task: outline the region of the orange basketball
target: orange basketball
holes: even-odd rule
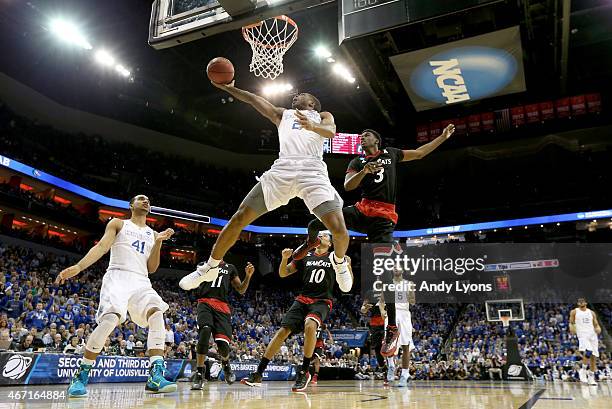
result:
[[[210,80],[216,83],[221,84],[228,84],[233,80],[234,76],[234,69],[233,65],[230,60],[223,57],[216,57],[209,62],[206,69],[207,75]]]

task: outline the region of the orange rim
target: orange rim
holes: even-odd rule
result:
[[[270,45],[268,44],[264,44],[258,41],[255,41],[249,37],[248,30],[262,25],[264,21],[261,21],[242,27],[242,31],[243,37],[249,44],[256,44],[265,48],[287,48],[286,41],[281,42],[277,44]],[[299,29],[297,25],[294,20],[289,17],[285,15],[271,17],[278,20],[283,20],[294,27],[295,31],[293,35],[297,36],[299,33]]]

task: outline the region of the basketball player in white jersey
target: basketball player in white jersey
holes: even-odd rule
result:
[[[570,333],[577,335],[579,343],[579,350],[582,354],[583,364],[579,374],[581,382],[591,385],[597,385],[594,374],[597,370],[596,363],[596,357],[599,357],[598,336],[601,332],[601,328],[599,324],[595,313],[591,310],[587,308],[587,303],[584,297],[577,300],[577,308],[573,309],[570,314]],[[590,359],[590,367],[587,372],[587,366]]]
[[[409,281],[404,278],[402,270],[395,268],[393,275],[393,283],[395,286],[394,297],[396,313],[396,321],[399,332],[399,338],[398,343],[401,347],[402,351],[401,364],[401,373],[400,378],[397,384],[398,387],[406,387],[410,378],[409,370],[410,358],[410,353],[414,348],[412,336],[413,329],[411,319],[410,304],[415,304],[415,292],[409,290]],[[387,358],[388,371],[387,378],[385,385],[394,380],[395,374],[395,357],[399,351],[398,348],[393,355]],[[384,304],[384,297],[380,298],[386,311],[386,304]]]
[[[86,397],[89,373],[111,332],[121,323],[125,321],[129,311],[131,320],[141,327],[149,327],[147,345],[151,363],[149,376],[145,389],[153,393],[174,392],[177,388],[176,383],[164,379],[165,364],[163,359],[165,335],[164,319],[163,314],[169,307],[152,287],[148,275],[156,271],[160,262],[160,251],[162,243],[173,235],[174,231],[169,228],[159,234],[146,225],[146,217],[150,209],[150,201],[146,195],[138,195],[130,200],[131,218],[127,220],[113,219],[107,224],[103,237],[78,263],[61,271],[57,278],[56,283],[62,284],[96,262],[110,250],[110,261],[102,282],[99,305],[96,317],[97,326],[87,340],[85,352],[79,369],[71,382],[68,392],[70,397]]]
[[[180,283],[181,288],[188,290],[196,288],[204,281],[213,281],[218,273],[218,266],[228,250],[233,246],[243,229],[262,215],[288,203],[291,198],[298,197],[302,199],[311,213],[315,214],[332,234],[335,251],[330,254],[337,281],[341,290],[347,292],[352,288],[353,279],[348,268],[348,262],[345,256],[349,238],[342,211],[343,202],[336,190],[331,184],[323,157],[323,150],[325,139],[334,137],[336,128],[333,116],[328,112],[320,112],[321,104],[313,95],[305,93],[296,95],[292,102],[292,110],[275,106],[262,97],[235,87],[233,82],[227,85],[212,84],[232,95],[235,99],[248,103],[262,115],[277,126],[280,145],[279,157],[248,194],[218,237],[208,261],[199,265],[196,271],[184,277]]]

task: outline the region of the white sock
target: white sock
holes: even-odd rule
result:
[[[402,368],[401,372],[401,376],[404,377],[409,378],[410,374],[409,376],[409,369]]]
[[[211,255],[208,260],[207,263],[211,268],[215,268],[216,267],[220,264],[221,260],[214,259]]]
[[[95,359],[91,360],[92,359],[83,358],[82,360],[82,364],[86,365],[93,366],[95,362]]]
[[[152,365],[155,361],[159,360],[163,360],[163,356],[155,355],[157,356],[151,356],[150,358],[150,362]]]
[[[333,255],[334,253],[334,260],[336,264],[340,264],[344,262],[345,260],[344,256],[343,258],[338,258],[335,253],[334,251]]]

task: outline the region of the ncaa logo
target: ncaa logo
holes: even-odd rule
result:
[[[479,46],[467,46],[450,49],[434,55],[417,66],[410,78],[410,84],[413,91],[426,100],[442,104],[450,104],[484,98],[497,93],[510,84],[518,71],[518,63],[514,56],[501,49]]]
[[[19,379],[24,376],[32,361],[32,357],[26,357],[17,354],[10,357],[7,361],[2,372],[2,376],[11,379],[15,380]]]
[[[508,369],[508,376],[513,376],[515,377],[520,376],[522,370],[522,366],[520,365],[510,365]]]

